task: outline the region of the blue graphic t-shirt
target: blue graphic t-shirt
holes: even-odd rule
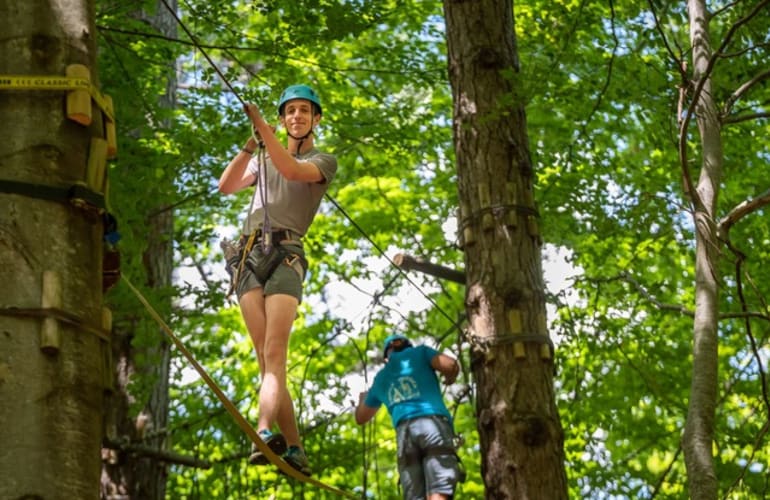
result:
[[[439,353],[434,349],[422,345],[420,346],[407,348],[400,352],[391,352],[387,364],[376,376],[364,402],[370,408],[378,408],[384,403],[390,415],[395,428],[401,420],[430,415],[443,415],[451,420],[451,416],[444,403],[435,371],[431,366],[431,360]]]

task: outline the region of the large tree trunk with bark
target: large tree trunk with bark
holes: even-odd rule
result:
[[[109,429],[110,447],[103,450],[102,499],[137,498],[152,500],[161,500],[165,498],[168,464],[158,457],[169,447],[168,433],[170,346],[158,325],[146,323],[150,318],[145,315],[146,319],[139,324],[131,318],[116,317],[114,356],[117,361],[115,372],[117,392],[113,400]],[[158,206],[151,209],[146,228],[147,246],[143,254],[143,260],[147,288],[165,289],[171,285],[173,269],[173,212],[165,207]],[[177,33],[176,21],[163,2],[157,1],[152,13],[142,12],[135,13],[165,36],[175,40]],[[176,88],[175,61],[170,61],[165,94],[160,97],[160,105],[170,108],[176,105]],[[131,384],[134,379],[142,380],[140,386],[151,387],[149,394],[132,394]],[[134,345],[135,335],[148,335],[154,338],[141,342],[142,348]],[[139,396],[145,402],[138,416],[132,409]],[[171,311],[170,300],[165,303],[156,303],[155,307],[161,311]],[[171,9],[177,9],[177,0],[166,0]],[[175,188],[170,184],[164,192],[173,193]]]
[[[74,107],[67,111],[67,92],[48,88],[44,90],[0,90],[0,179],[0,284],[0,434],[0,498],[47,498],[87,499],[98,497],[105,382],[109,338],[102,310],[102,243],[103,229],[100,197],[104,186],[99,180],[88,181],[88,159],[106,163],[106,154],[88,153],[93,143],[105,144],[102,116],[86,91],[73,99]],[[84,74],[96,85],[93,2],[85,0],[0,0],[0,19],[4,22],[0,39],[0,75],[64,76],[69,65],[83,65]]]
[[[563,433],[556,406],[553,384],[553,355],[547,329],[537,213],[532,189],[532,171],[523,105],[517,91],[518,60],[511,2],[502,0],[465,1],[445,0],[449,68],[454,104],[454,136],[461,210],[459,226],[464,245],[467,280],[466,305],[470,326],[467,339],[472,345],[472,367],[478,390],[477,413],[482,462],[481,466],[487,499],[567,499],[566,475],[564,468]]]
[[[690,397],[683,441],[683,446],[691,499],[717,499],[718,485],[715,471],[712,450],[718,383],[718,324],[719,276],[718,263],[720,243],[717,237],[716,222],[716,208],[723,167],[723,155],[719,114],[714,99],[708,65],[712,51],[708,31],[709,15],[704,0],[689,0],[688,5],[693,63],[693,88],[702,88],[696,98],[694,110],[701,141],[702,154],[700,174],[693,198],[696,247],[695,314],[693,336],[693,367]],[[685,142],[680,145],[680,151],[686,151],[688,136],[685,132],[679,139]],[[687,163],[686,158],[682,157],[684,167]]]

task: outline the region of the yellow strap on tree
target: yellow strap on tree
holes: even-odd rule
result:
[[[73,90],[84,90],[88,91],[92,98],[109,121],[115,122],[114,113],[111,103],[108,100],[89,80],[84,78],[53,75],[0,75],[0,90],[64,90],[68,91]]]

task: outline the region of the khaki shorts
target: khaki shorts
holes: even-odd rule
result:
[[[255,288],[264,288],[264,295],[283,294],[294,296],[301,304],[302,298],[302,285],[307,271],[304,250],[301,245],[292,244],[281,245],[289,254],[268,279],[266,283],[261,283],[247,265],[241,269],[235,290],[239,299],[247,292]],[[256,245],[251,249],[252,253],[261,251],[260,246]]]
[[[448,450],[454,450],[453,438],[454,434],[452,425],[446,417],[438,415],[429,415],[400,422],[396,429],[400,482],[405,500],[423,500],[427,495],[439,493],[450,496],[454,495],[455,489],[460,476],[460,468],[457,456],[453,451],[449,454]],[[431,454],[425,450],[434,447],[440,447],[445,450],[438,454]]]

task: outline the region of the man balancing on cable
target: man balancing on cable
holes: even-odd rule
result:
[[[360,394],[359,403],[355,411],[356,422],[361,425],[372,419],[382,404],[386,405],[396,431],[400,480],[404,499],[410,500],[425,499],[431,500],[448,499],[453,497],[456,485],[461,478],[460,466],[453,442],[454,432],[450,414],[443,401],[436,372],[442,373],[445,384],[453,384],[459,372],[459,364],[455,359],[424,345],[414,347],[405,336],[396,334],[388,337],[384,345],[385,366],[377,374],[369,391]]]
[[[274,128],[264,120],[258,108],[253,104],[246,105],[245,110],[251,122],[254,133],[225,169],[219,181],[219,190],[225,194],[235,193],[252,185],[256,187],[239,245],[240,253],[228,260],[228,269],[232,271],[234,288],[238,297],[242,315],[257,354],[261,376],[257,433],[272,450],[297,470],[307,475],[311,472],[299,435],[293,403],[287,388],[287,360],[289,336],[302,296],[302,287],[307,267],[302,241],[337,170],[336,157],[317,150],[314,144],[314,129],[322,118],[321,102],[314,90],[305,85],[291,85],[283,91],[278,104],[279,124],[286,129],[289,144],[285,148],[275,134]],[[254,464],[268,464],[267,458],[254,446],[249,460]],[[259,138],[266,150],[258,154]],[[273,432],[275,424],[281,432]]]

